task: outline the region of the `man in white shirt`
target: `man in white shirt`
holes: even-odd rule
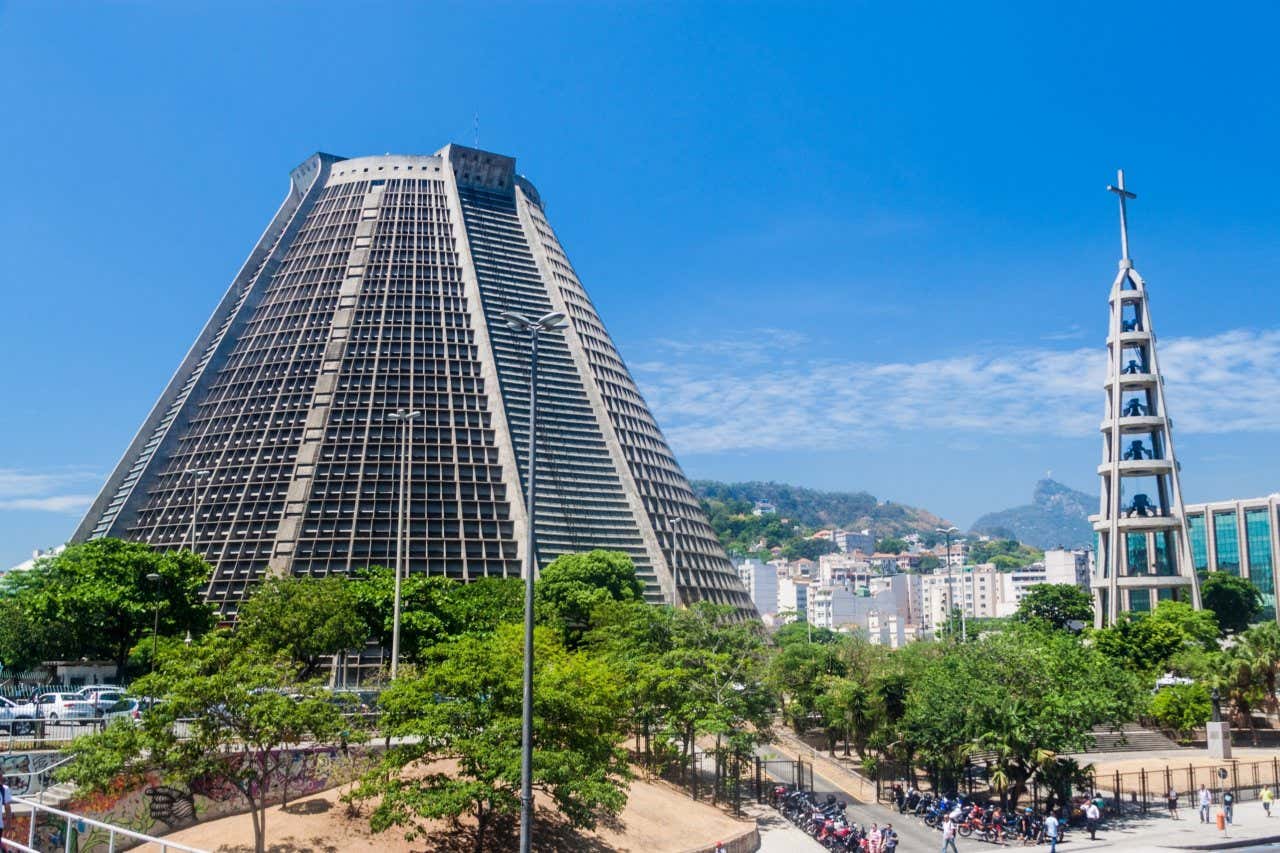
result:
[[[1056,853],[1056,846],[1058,841],[1060,824],[1058,816],[1058,811],[1056,808],[1046,817],[1044,827],[1045,837],[1049,844],[1049,853]]]
[[[1090,801],[1085,808],[1085,814],[1087,825],[1091,840],[1096,840],[1096,832],[1101,813],[1096,801]]]
[[[949,850],[953,853],[958,853],[955,840],[956,836],[956,823],[949,814],[944,820],[942,826],[942,831],[944,842],[940,853],[945,853]]]
[[[1201,823],[1210,823],[1210,807],[1213,801],[1212,794],[1203,783],[1198,791],[1198,799],[1200,810],[1200,819]]]

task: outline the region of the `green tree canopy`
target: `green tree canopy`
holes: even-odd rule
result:
[[[399,740],[385,755],[379,767],[365,776],[351,796],[357,800],[377,799],[370,823],[375,832],[401,826],[409,839],[421,836],[420,819],[471,815],[477,820],[476,851],[482,850],[494,816],[511,816],[519,812],[523,637],[519,625],[507,625],[488,636],[468,636],[431,648],[420,674],[399,679],[382,695],[384,733]],[[535,634],[534,754],[533,775],[535,788],[549,794],[557,809],[575,826],[590,827],[603,815],[616,814],[624,805],[628,769],[624,753],[617,748],[624,709],[621,676],[602,661],[584,652],[566,651],[553,631],[540,627]],[[448,773],[433,763],[444,760],[456,761],[456,770]]]
[[[1243,632],[1262,613],[1263,603],[1258,589],[1247,579],[1222,571],[1213,571],[1201,584],[1201,599],[1204,607],[1215,614],[1220,628],[1224,634]]]
[[[264,581],[240,607],[238,614],[237,632],[241,639],[271,652],[282,651],[302,667],[301,678],[308,678],[315,673],[324,657],[363,645],[369,634],[369,628],[360,617],[356,587],[346,577],[332,576],[324,578],[294,577],[270,578]]]
[[[1092,624],[1093,616],[1092,598],[1087,592],[1072,584],[1046,584],[1034,584],[1019,603],[1015,618],[1025,622],[1039,619],[1058,629],[1064,629],[1072,622],[1081,622],[1083,627]]]
[[[11,617],[10,630],[0,632],[0,660],[11,669],[24,669],[45,660],[86,658],[114,661],[121,673],[136,642],[152,633],[158,608],[159,634],[203,634],[214,622],[213,610],[204,603],[202,592],[210,574],[210,566],[190,551],[158,552],[143,543],[104,538],[69,546],[59,554],[39,560],[30,570],[6,574],[0,584],[4,615]],[[148,575],[159,575],[157,582],[149,580]]]
[[[489,634],[502,624],[521,620],[523,612],[523,586],[520,578],[482,578],[467,583],[443,577],[412,574],[401,581],[402,612],[400,646],[403,660],[419,660],[432,645],[454,640],[468,634]],[[352,583],[359,615],[374,637],[386,648],[390,648],[393,630],[394,596],[394,571],[383,567],[372,567],[363,571]]]
[[[1069,633],[1016,625],[966,644],[951,646],[924,667],[910,687],[900,728],[901,734],[924,763],[952,779],[970,750],[995,752],[999,781],[1008,786],[1015,806],[1031,775],[1058,753],[1081,750],[1090,744],[1092,726],[1134,719],[1144,693],[1138,680]]]
[[[1216,651],[1217,647],[1217,623],[1212,611],[1194,611],[1188,603],[1162,600],[1150,614],[1127,614],[1114,625],[1091,633],[1095,648],[1133,672],[1154,674],[1172,667],[1175,661],[1185,660],[1188,653]]]
[[[1188,737],[1191,731],[1207,722],[1213,713],[1209,691],[1202,683],[1172,685],[1161,688],[1152,699],[1150,714],[1161,726],[1175,731],[1182,737]]]
[[[902,554],[908,550],[908,546],[905,540],[895,537],[886,537],[875,542],[875,551],[879,553],[890,554]]]
[[[643,584],[636,576],[633,562],[626,553],[595,550],[586,553],[561,555],[541,571],[535,589],[537,611],[541,621],[558,626],[570,646],[575,645],[590,625],[592,612],[605,601],[637,601],[642,599]]]

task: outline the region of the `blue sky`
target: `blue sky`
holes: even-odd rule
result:
[[[0,2],[0,149],[6,169],[0,211],[5,306],[0,356],[0,564],[67,537],[286,191],[288,170],[317,149],[339,154],[433,151],[449,141],[471,142],[478,113],[480,146],[513,155],[547,200],[550,218],[690,475],[857,489],[930,508],[964,525],[983,512],[1023,502],[1045,471],[1074,487],[1095,491],[1107,295],[1119,254],[1114,199],[1103,190],[1121,166],[1140,198],[1131,205],[1132,252],[1149,285],[1189,501],[1261,494],[1280,488],[1280,295],[1273,283],[1280,261],[1274,8],[1258,5],[894,3],[558,4],[88,3]]]

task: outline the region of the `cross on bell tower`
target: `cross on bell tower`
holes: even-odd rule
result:
[[[1107,340],[1108,372],[1105,383],[1106,401],[1101,429],[1103,436],[1102,459],[1097,471],[1101,479],[1100,512],[1090,518],[1098,539],[1096,569],[1091,584],[1094,596],[1095,626],[1113,625],[1123,612],[1148,612],[1162,600],[1184,600],[1200,608],[1199,592],[1192,566],[1170,419],[1167,412],[1163,377],[1160,371],[1145,281],[1133,266],[1128,247],[1127,201],[1137,196],[1125,188],[1123,171],[1118,172],[1117,185],[1106,187],[1119,198],[1122,259],[1110,293],[1110,322]]]

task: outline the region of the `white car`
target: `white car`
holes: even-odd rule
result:
[[[35,703],[28,702],[18,703],[4,697],[0,697],[0,732],[15,734],[27,734],[35,730],[35,718],[39,715]]]
[[[35,703],[40,715],[46,722],[55,723],[62,721],[86,724],[94,722],[96,715],[96,710],[94,705],[76,693],[44,693],[36,696]]]
[[[75,695],[92,704],[101,704],[98,699],[98,695],[104,693],[116,694],[121,696],[126,693],[126,689],[117,685],[96,684],[83,687],[75,691]]]

